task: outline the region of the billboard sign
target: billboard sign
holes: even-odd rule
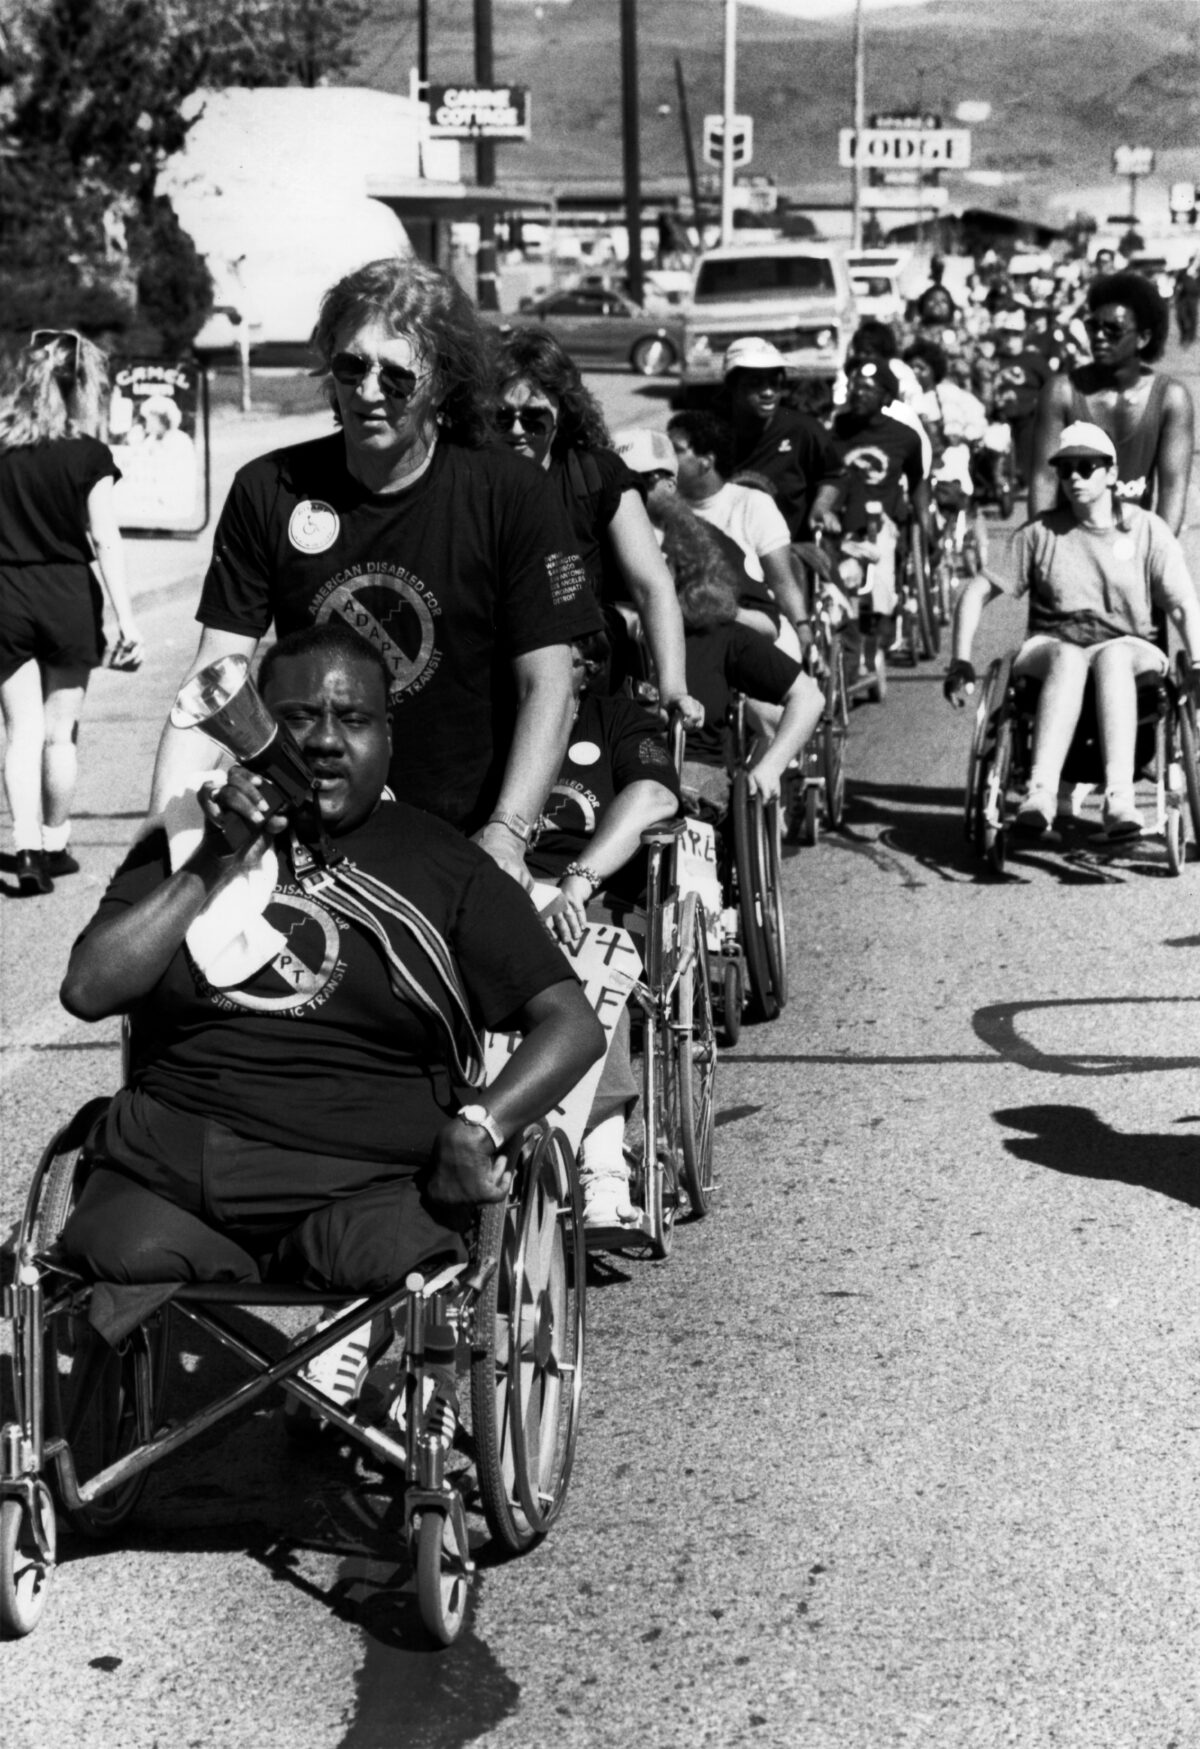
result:
[[[1155,152],[1151,148],[1139,146],[1121,145],[1114,149],[1112,164],[1113,174],[1117,176],[1141,178],[1153,175],[1155,167]]]
[[[121,528],[193,532],[202,518],[203,455],[196,435],[200,394],[200,366],[190,361],[173,362],[130,359],[116,363],[109,412],[109,446],[122,477],[115,485],[116,512]]]
[[[708,114],[703,117],[703,155],[706,162],[716,165],[722,165],[724,161],[725,139],[725,119],[723,114]],[[732,165],[736,168],[744,166],[751,161],[753,153],[753,119],[747,115],[734,115],[731,140]]]
[[[870,169],[910,169],[927,172],[937,170],[964,170],[970,166],[970,129],[928,129],[917,125],[879,129],[865,129],[858,133],[852,128],[842,128],[839,133],[839,165],[852,168],[858,160]]]
[[[483,88],[468,84],[452,85],[430,83],[427,88],[430,124],[429,131],[432,138],[529,140],[531,136],[531,108],[529,88],[515,86]]]

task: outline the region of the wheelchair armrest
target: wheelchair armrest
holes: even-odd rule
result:
[[[686,829],[686,820],[681,816],[671,821],[665,822],[645,830],[640,836],[640,843],[647,847],[657,846],[666,848],[679,839]]]

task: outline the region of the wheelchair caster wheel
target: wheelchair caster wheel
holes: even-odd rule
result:
[[[423,1624],[439,1645],[450,1646],[458,1636],[465,1618],[469,1584],[449,1514],[427,1509],[421,1517],[417,1540],[417,1582],[418,1604]]]
[[[721,1001],[722,1031],[726,1045],[731,1047],[736,1045],[740,1036],[744,993],[741,965],[737,960],[730,959],[725,962],[723,974]]]
[[[6,1498],[0,1508],[0,1635],[5,1638],[20,1638],[31,1633],[43,1613],[55,1567],[57,1535],[53,1501],[44,1483],[34,1484],[32,1508],[24,1498]],[[35,1526],[31,1511],[39,1516]]]

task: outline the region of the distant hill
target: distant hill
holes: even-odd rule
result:
[[[1200,176],[1200,8],[1189,0],[931,0],[927,6],[867,13],[866,91],[868,111],[916,106],[951,117],[965,99],[991,103],[991,120],[973,129],[973,170],[992,173],[993,187],[962,185],[954,194],[1035,214],[1049,196],[1109,181],[1112,147],[1123,142],[1158,148],[1160,177]],[[621,172],[619,0],[495,0],[494,29],[497,79],[531,87],[534,138],[528,145],[497,148],[500,179],[619,179]],[[812,22],[757,10],[745,0],[739,7],[738,106],[756,119],[755,169],[771,173],[783,186],[828,185],[846,177],[837,167],[837,131],[852,120],[852,29],[849,15]],[[695,132],[703,113],[721,109],[724,10],[720,0],[638,0],[642,172],[647,176],[684,174],[673,59],[681,57]],[[382,0],[360,35],[356,81],[404,92],[417,49],[414,0]],[[432,0],[430,74],[439,80],[472,76],[472,0]]]

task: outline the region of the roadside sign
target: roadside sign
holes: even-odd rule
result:
[[[430,138],[496,139],[529,141],[531,135],[531,110],[529,88],[515,86],[483,88],[468,84],[451,85],[430,83],[427,88]]]
[[[870,168],[887,169],[908,168],[922,171],[966,169],[970,166],[970,129],[928,129],[917,126],[881,129],[865,129],[858,133],[852,128],[842,128],[839,133],[839,165],[852,168],[858,160]]]
[[[119,526],[126,531],[197,534],[207,523],[208,416],[206,386],[201,369],[194,361],[171,362],[130,358],[116,363],[109,409],[108,443],[122,475],[113,490]]]
[[[725,129],[725,117],[721,114],[710,114],[703,117],[703,157],[706,162],[720,166],[724,161]],[[734,168],[746,165],[751,161],[753,153],[753,118],[747,115],[736,115],[732,118],[731,159]]]
[[[1174,214],[1189,214],[1197,208],[1197,188],[1194,182],[1180,181],[1171,184],[1169,192],[1169,209]]]
[[[1155,169],[1155,153],[1152,148],[1140,146],[1120,145],[1113,150],[1112,173],[1117,176],[1142,178],[1152,175]]]

